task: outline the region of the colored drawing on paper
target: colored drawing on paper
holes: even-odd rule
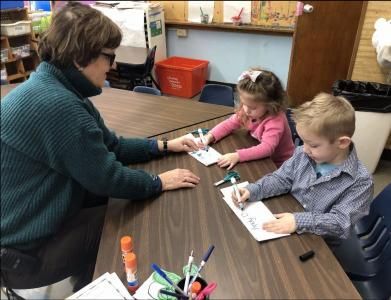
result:
[[[253,24],[257,25],[261,25],[270,27],[294,27],[296,18],[295,17],[296,1],[253,1],[252,6],[252,20]]]

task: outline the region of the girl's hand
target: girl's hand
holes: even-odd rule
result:
[[[227,170],[229,170],[233,168],[239,161],[239,157],[238,153],[229,153],[222,156],[218,159],[217,165],[223,168],[223,167],[227,167]]]
[[[277,219],[263,224],[263,229],[267,231],[276,233],[285,234],[291,233],[295,232],[297,227],[295,219],[293,214],[291,213],[282,213],[280,214],[276,214],[274,215]]]
[[[232,200],[234,204],[238,207],[239,207],[239,202],[241,202],[243,203],[249,199],[250,195],[250,193],[248,189],[244,188],[239,188],[240,199],[237,199],[236,194],[233,190],[232,196]]]
[[[194,174],[190,171],[185,169],[175,169],[163,173],[158,175],[161,180],[162,184],[162,191],[171,190],[182,188],[190,188],[194,187],[199,183],[200,179],[199,177]]]
[[[200,149],[199,148],[195,142],[194,139],[184,136],[174,139],[168,141],[167,144],[168,151],[177,152],[181,152],[185,151],[188,152],[197,151]],[[163,146],[162,148],[159,150],[162,150]]]
[[[197,141],[197,145],[199,148],[203,148],[207,146],[213,142],[214,140],[214,138],[212,134],[208,133],[205,136],[204,134],[205,144],[200,140],[202,139],[198,139]]]

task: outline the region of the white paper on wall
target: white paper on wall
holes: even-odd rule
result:
[[[232,17],[234,16],[238,16],[242,8],[243,8],[243,10],[241,14],[241,17],[242,23],[251,23],[251,1],[224,1],[224,7],[223,11],[224,19],[224,23],[232,23]]]
[[[209,18],[209,23],[211,23],[213,18],[214,10],[214,1],[188,1],[188,21],[191,22],[197,23],[201,23],[201,10],[202,8],[203,14],[208,14]]]
[[[119,26],[123,34],[121,45],[126,46],[141,47],[146,48],[146,43],[144,25],[144,9],[121,9],[106,7],[96,5],[92,7],[100,11],[108,17]]]

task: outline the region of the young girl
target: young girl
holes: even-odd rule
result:
[[[244,72],[240,75],[237,87],[240,99],[240,104],[233,116],[214,127],[205,137],[205,143],[208,144],[218,141],[228,135],[236,129],[243,127],[249,130],[252,137],[258,140],[261,144],[249,148],[239,149],[232,153],[228,153],[224,155],[219,159],[218,164],[221,167],[228,167],[227,170],[231,169],[239,162],[253,160],[270,157],[278,167],[286,160],[292,156],[294,149],[294,145],[292,141],[291,133],[284,110],[284,102],[286,94],[282,87],[281,82],[274,73],[267,71],[254,68]]]

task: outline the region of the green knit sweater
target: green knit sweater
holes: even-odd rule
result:
[[[98,112],[87,97],[98,94],[101,90],[96,88],[76,69],[62,71],[44,61],[31,76],[30,79],[13,90],[1,102],[1,246],[26,246],[54,234],[65,219],[79,211],[87,191],[98,195],[132,199],[139,199],[151,197],[157,194],[156,185],[156,177],[141,170],[132,170],[125,165],[151,160],[152,156],[148,140],[118,138],[108,130]]]

